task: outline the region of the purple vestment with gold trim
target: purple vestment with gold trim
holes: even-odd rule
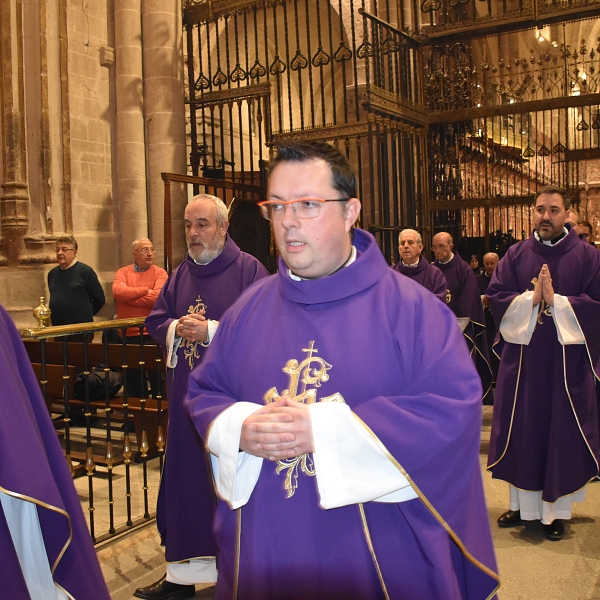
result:
[[[0,305],[0,361],[3,370],[0,397],[2,416],[0,420],[0,486],[5,494],[35,504],[53,581],[76,600],[110,600],[76,490],[54,427],[44,401],[29,358],[14,324],[4,309]],[[0,504],[0,579],[3,599],[26,600],[30,598],[3,511]]]
[[[157,506],[157,524],[165,550],[165,558],[170,563],[198,557],[215,556],[216,549],[212,532],[213,513],[216,501],[203,444],[183,404],[191,371],[203,360],[207,348],[198,343],[179,346],[176,369],[168,369],[167,376],[168,406],[168,426],[167,447]],[[153,339],[165,349],[168,326],[183,315],[205,309],[205,318],[218,321],[246,288],[259,279],[268,276],[267,270],[256,258],[242,251],[228,235],[222,253],[206,265],[198,265],[188,255],[181,265],[175,270],[163,288],[152,311],[146,320],[146,326]]]
[[[220,500],[214,524],[220,559],[216,599],[231,598],[236,587],[238,600],[287,600],[384,599],[384,584],[390,599],[433,600],[490,598],[497,586],[496,568],[479,466],[479,438],[481,422],[481,386],[453,314],[428,291],[388,267],[372,235],[357,228],[353,241],[358,253],[357,261],[329,276],[314,280],[293,281],[281,260],[279,274],[257,283],[227,312],[201,366],[190,377],[188,408],[201,435],[206,438],[213,420],[236,401],[263,404],[273,390],[308,402],[341,397],[404,470],[419,497],[400,503],[369,502],[325,510],[320,507],[311,454],[298,461],[263,462],[258,481],[246,505],[235,511]]]
[[[545,245],[534,237],[510,247],[494,272],[487,294],[495,320],[499,325],[511,301],[527,290],[533,290],[533,280],[537,278],[543,264],[548,264],[554,292],[568,298],[585,339],[585,344],[561,345],[558,340],[556,327],[548,306],[541,302],[535,329],[529,345],[519,345],[505,342],[501,337],[495,348],[501,357],[497,386],[488,465],[494,478],[502,479],[523,490],[542,491],[542,500],[553,503],[560,497],[577,491],[598,474],[598,462],[600,458],[600,441],[594,371],[600,375],[600,253],[592,246],[584,242],[572,231],[557,245]]]
[[[404,265],[401,261],[394,266],[394,270],[414,280],[437,296],[442,302],[446,302],[446,289],[447,287],[445,278],[442,272],[438,268],[430,264],[422,254],[416,267],[408,266]]]
[[[491,396],[492,374],[485,332],[485,321],[483,308],[476,278],[470,265],[461,258],[458,253],[454,252],[454,256],[448,263],[442,264],[436,259],[433,264],[441,270],[447,282],[447,288],[446,303],[456,316],[469,318],[469,323],[463,332],[466,341],[472,358],[481,379],[484,403],[491,403]]]

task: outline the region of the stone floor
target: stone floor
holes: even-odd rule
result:
[[[484,407],[481,460],[489,514],[501,577],[500,600],[581,600],[600,599],[600,482],[589,485],[587,501],[576,506],[573,519],[565,523],[566,535],[562,541],[552,542],[545,539],[541,525],[537,521],[518,528],[500,529],[495,524],[497,517],[508,508],[508,489],[505,483],[492,479],[484,469],[489,438],[492,407]],[[154,524],[150,523],[145,527],[98,546],[98,554],[113,600],[129,600],[134,590],[157,580],[164,572],[164,559]],[[214,586],[201,590],[198,585],[195,599],[214,599]]]

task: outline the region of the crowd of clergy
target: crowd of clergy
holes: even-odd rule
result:
[[[164,576],[135,592],[134,597],[150,600],[194,598],[196,584],[216,583],[215,598],[306,600],[409,598],[482,600],[494,598],[500,584],[485,503],[478,456],[482,404],[494,404],[488,467],[493,477],[508,482],[507,511],[498,518],[498,527],[515,527],[539,519],[550,542],[561,540],[574,503],[584,501],[587,484],[598,476],[600,441],[596,379],[600,373],[600,254],[590,242],[591,226],[576,215],[564,190],[553,186],[540,189],[535,196],[531,237],[510,247],[502,258],[492,252],[463,261],[447,231],[432,237],[433,263],[426,260],[420,232],[406,228],[399,233],[399,262],[390,269],[371,234],[354,226],[361,210],[355,175],[346,158],[335,147],[318,141],[281,144],[270,166],[267,199],[258,205],[270,224],[279,254],[279,270],[274,276],[230,238],[227,207],[219,198],[202,193],[189,201],[184,216],[187,257],[171,276],[155,265],[153,244],[147,237],[133,241],[131,264],[117,271],[112,288],[119,317],[146,316],[145,341],[155,340],[164,350],[169,404],[168,442],[156,513],[166,563]],[[56,438],[32,371],[17,359],[24,351],[9,318],[0,311],[1,347],[7,366],[11,409],[38,441],[29,455],[37,468],[17,469],[11,460],[0,461],[0,526],[7,541],[1,547],[0,575],[15,599],[109,599],[106,587],[93,559],[93,548]],[[64,237],[56,247],[60,271],[90,278],[86,269],[74,270],[77,241]],[[140,330],[126,331],[127,342],[140,343]],[[145,378],[129,382],[136,396]],[[40,478],[39,464],[48,465]]]

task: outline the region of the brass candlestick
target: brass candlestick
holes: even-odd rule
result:
[[[33,316],[37,319],[39,324],[37,329],[42,329],[46,328],[47,324],[46,324],[49,320],[51,315],[51,311],[46,303],[44,295],[40,299],[40,304],[33,311]]]

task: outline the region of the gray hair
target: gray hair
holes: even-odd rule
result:
[[[224,202],[219,198],[213,195],[205,194],[198,194],[191,199],[189,203],[190,204],[196,201],[208,199],[214,201],[216,208],[216,222],[218,228],[224,223],[228,221],[228,210]]]
[[[65,236],[61,237],[57,237],[56,242],[57,246],[60,242],[61,244],[65,243],[71,245],[74,249],[76,251],[78,250],[78,246],[77,242],[75,238],[71,236]]]
[[[407,228],[402,230],[399,234],[398,238],[398,242],[400,245],[400,239],[403,233],[408,233],[415,234],[417,243],[422,245],[422,239],[421,234],[417,231],[413,229],[409,228]]]
[[[492,257],[496,259],[496,261],[499,261],[500,259],[499,255],[497,253],[493,252],[488,252],[483,256],[483,260],[485,260],[487,256],[488,257]]]
[[[141,241],[146,240],[147,240],[152,244],[151,240],[147,237],[140,237],[133,241],[132,246],[132,250],[136,251],[136,247]]]

